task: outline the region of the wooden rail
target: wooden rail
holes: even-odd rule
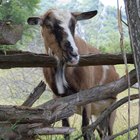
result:
[[[49,56],[45,54],[39,54],[28,52],[16,51],[12,51],[2,52],[1,50],[0,55],[0,68],[2,69],[6,69],[20,67],[52,67],[56,66],[56,59],[53,57]],[[91,54],[87,55],[84,55],[80,56],[80,61],[78,65],[76,66],[83,66],[100,65],[111,65],[124,64],[123,57],[121,54]],[[129,64],[133,64],[133,58],[132,54],[127,54],[127,61]]]

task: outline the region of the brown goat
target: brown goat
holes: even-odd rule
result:
[[[75,35],[75,28],[77,20],[82,20],[89,19],[93,17],[97,14],[97,11],[93,11],[80,13],[79,12],[73,13],[67,11],[55,9],[51,9],[46,12],[43,16],[39,17],[30,17],[28,20],[28,24],[33,25],[39,24],[42,28],[42,35],[44,39],[45,49],[46,47],[46,53],[53,56],[57,59],[57,66],[54,68],[44,68],[43,72],[46,80],[48,84],[52,90],[54,94],[54,98],[58,97],[62,97],[77,93],[78,91],[94,87],[94,86],[108,83],[114,81],[118,79],[118,75],[116,72],[114,67],[105,65],[103,66],[98,66],[76,67],[66,67],[66,64],[70,64],[73,65],[78,64],[79,60],[79,55],[84,54],[88,54],[93,53],[95,54],[100,52],[97,49],[92,47],[79,37]],[[103,111],[114,102],[116,101],[116,98],[109,98],[109,99],[91,103],[87,105],[83,106],[77,108],[77,113],[82,115],[82,128],[86,127],[88,125],[92,115],[96,117],[100,116]],[[99,125],[97,129],[101,138],[107,135],[111,135],[113,127],[115,112],[114,112]],[[88,133],[84,132],[84,128],[83,130],[84,140],[90,140],[91,138]],[[62,126],[69,126],[68,118],[62,120]],[[66,135],[65,138],[67,139],[70,137]]]

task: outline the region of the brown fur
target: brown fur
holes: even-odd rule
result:
[[[66,70],[66,78],[69,84],[73,87],[78,91],[94,87],[94,86],[99,85],[101,79],[103,74],[103,67],[101,66],[88,66],[84,67],[68,67]],[[95,117],[101,116],[100,115],[101,113],[115,101],[115,99],[106,99],[108,100],[99,101],[89,104],[86,106],[88,114],[88,117],[91,118],[91,115],[95,115]],[[75,41],[77,46],[79,50],[79,54],[100,53],[99,52],[99,51],[91,46],[86,44],[85,41],[84,41],[78,37],[75,37]],[[44,75],[46,79],[47,82],[53,91],[55,91],[54,86],[54,74],[52,69],[50,68],[45,68],[44,71]],[[114,81],[118,79],[118,75],[115,70],[114,66],[109,66],[109,68],[107,72],[107,78],[104,82],[103,84],[105,84]],[[78,107],[77,109],[77,113],[80,114],[82,113],[82,107]],[[111,121],[111,128],[113,125],[114,121]],[[55,95],[54,97],[56,97]],[[115,118],[114,116],[113,118]]]

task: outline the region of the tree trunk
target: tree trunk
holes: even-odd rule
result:
[[[136,70],[137,74],[138,83],[139,91],[139,95],[140,93],[140,1],[138,0],[125,0],[125,5],[126,11],[128,22],[130,36],[131,42],[131,46],[133,51],[133,55],[135,63]],[[140,140],[140,100],[139,101],[139,120],[138,133],[139,131],[138,135],[138,139]],[[139,96],[139,100],[140,98],[140,94]]]
[[[133,52],[134,59],[138,69],[138,75],[140,79],[140,1],[138,0],[125,0],[126,8],[127,15],[129,28],[130,37],[131,41],[131,45]]]

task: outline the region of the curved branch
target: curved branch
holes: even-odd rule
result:
[[[127,129],[123,130],[123,131],[111,136],[110,136],[105,139],[109,140],[113,140],[117,137],[121,135],[123,135],[129,131],[128,129]],[[138,124],[130,128],[130,132],[131,131],[136,130],[134,129],[138,129]]]

